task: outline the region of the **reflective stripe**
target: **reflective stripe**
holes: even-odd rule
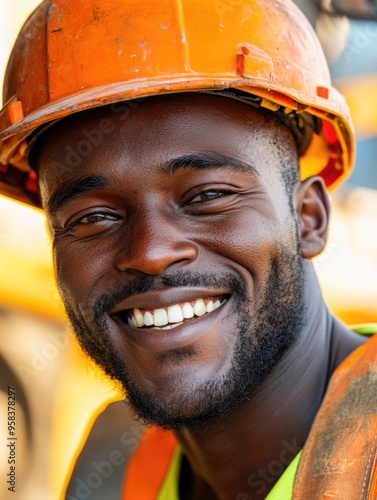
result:
[[[293,487],[296,474],[299,462],[302,452],[300,451],[288,466],[281,476],[278,481],[268,495],[265,500],[291,500],[293,493]]]
[[[158,494],[170,468],[172,460],[177,444],[176,438],[172,432],[163,430],[156,427],[149,427],[146,431],[137,449],[131,458],[127,469],[126,480],[122,496],[122,500],[156,500]]]
[[[377,333],[377,325],[376,323],[372,323],[370,324],[366,324],[356,325],[352,326],[352,330],[356,332],[357,333],[367,335],[372,335]]]
[[[179,483],[180,471],[182,455],[182,451],[179,445],[177,445],[175,450],[171,464],[159,494],[158,495],[157,500],[179,500]]]
[[[172,461],[164,482],[156,500],[179,500],[179,477],[182,454],[182,450],[177,444]],[[292,498],[294,480],[301,455],[301,451],[291,462],[281,476],[265,500],[291,500]]]

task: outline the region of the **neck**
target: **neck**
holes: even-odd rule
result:
[[[322,299],[319,287],[310,263],[304,265],[306,288],[306,317],[304,326],[298,341],[250,396],[228,415],[222,419],[194,429],[187,428],[176,433],[186,459],[182,480],[185,499],[258,499],[266,496],[287,466],[302,448],[324,395],[330,375],[336,367],[360,342],[357,336],[352,335],[330,315]],[[347,342],[341,341],[343,334]]]

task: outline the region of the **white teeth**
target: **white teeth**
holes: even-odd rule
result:
[[[185,319],[189,319],[194,317],[194,312],[193,308],[190,303],[185,303],[182,308],[183,316]]]
[[[129,326],[134,327],[132,328],[137,328],[137,324],[134,318],[135,317],[128,317],[127,319]]]
[[[206,307],[208,313],[213,311],[215,308],[213,301],[209,301]]]
[[[182,310],[180,306],[179,305],[175,305],[168,308],[168,319],[169,323],[177,323],[182,322],[184,318]]]
[[[148,311],[144,314],[144,325],[146,326],[150,326],[154,325],[154,318],[152,314]]]
[[[134,311],[134,318],[138,327],[140,327],[144,326],[144,317],[140,310],[137,308],[135,308]]]
[[[207,304],[201,298],[196,300],[193,307],[188,301],[181,306],[177,304],[171,306],[166,309],[162,308],[156,309],[151,312],[147,311],[143,314],[139,308],[134,308],[132,316],[127,318],[128,324],[134,328],[140,328],[146,326],[164,327],[160,329],[172,329],[182,324],[184,319],[190,319],[195,317],[200,317],[215,310],[225,303],[226,299],[222,301],[218,300],[214,301],[210,299]]]
[[[163,326],[167,325],[169,321],[168,320],[167,311],[166,313],[165,309],[155,309],[154,314],[154,325],[157,326]]]
[[[197,299],[195,302],[194,307],[194,311],[195,315],[199,317],[204,315],[207,311],[205,303],[203,299]]]

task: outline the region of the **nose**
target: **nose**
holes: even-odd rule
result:
[[[159,216],[155,214],[147,216],[139,214],[136,221],[132,224],[128,225],[126,238],[122,239],[121,250],[118,255],[116,265],[119,270],[124,271],[138,271],[150,275],[159,275],[172,266],[179,266],[186,265],[195,260],[198,254],[198,245],[189,239],[186,233],[173,218]]]

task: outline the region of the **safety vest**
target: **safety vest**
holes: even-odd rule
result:
[[[324,399],[315,419],[303,450],[291,463],[270,492],[266,500],[308,500],[338,499],[377,500],[377,334],[373,337],[353,352],[336,370],[332,376]],[[121,500],[179,500],[178,485],[182,453],[173,432],[149,426],[129,463],[123,492]],[[375,333],[377,329],[374,325],[370,327],[354,328],[360,333]]]

